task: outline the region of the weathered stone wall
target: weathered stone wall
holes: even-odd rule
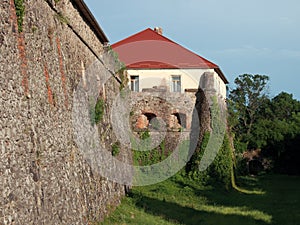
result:
[[[133,124],[139,122],[139,116],[144,114],[151,113],[155,115],[155,116],[164,120],[166,126],[169,130],[181,128],[174,125],[174,114],[180,114],[185,115],[185,124],[184,128],[189,129],[191,128],[193,110],[195,106],[196,98],[195,94],[183,93],[172,93],[164,91],[147,91],[143,92],[131,92],[132,108],[132,112],[134,112],[131,118]],[[144,127],[135,126],[135,128],[142,128]]]
[[[137,131],[140,129],[145,129],[145,126],[149,126],[149,119],[143,115],[152,114],[159,118],[161,118],[165,123],[166,128],[170,131],[176,131],[181,130],[190,131],[192,127],[193,119],[199,120],[201,134],[206,131],[210,131],[210,106],[207,98],[211,96],[211,94],[205,94],[202,89],[193,89],[187,90],[183,93],[168,92],[161,89],[148,89],[143,92],[131,92],[131,112],[132,110],[131,121],[132,129]],[[196,109],[198,118],[193,118],[193,113]],[[174,118],[175,114],[179,114],[179,118]],[[176,124],[177,121],[181,124]]]
[[[130,120],[131,128],[137,137],[139,132],[149,130],[152,142],[151,144],[160,149],[160,143],[164,142],[164,149],[163,154],[168,154],[173,152],[180,143],[181,132],[183,132],[187,135],[189,135],[192,121],[192,116],[195,103],[197,97],[192,95],[179,93],[172,93],[165,91],[167,89],[149,89],[142,92],[131,92],[131,113]]]
[[[168,92],[166,88],[154,88],[144,89],[143,92],[131,92],[131,114],[130,121],[132,130],[137,134],[141,131],[145,130],[149,130],[152,139],[155,140],[159,138],[155,137],[161,135],[164,131],[164,129],[156,130],[151,123],[151,119],[156,118],[165,122],[159,124],[165,126],[166,133],[164,141],[166,149],[171,152],[178,146],[181,133],[185,135],[195,149],[192,147],[191,151],[195,150],[195,154],[198,154],[205,132],[211,132],[212,128],[211,116],[212,98],[217,96],[217,92],[211,88],[208,80],[206,83],[198,85],[203,88],[195,89],[186,89],[184,93],[180,93]],[[225,107],[225,103],[223,99],[219,99],[220,107]],[[187,170],[189,170],[191,165],[189,161],[187,164]],[[179,118],[174,116],[179,114]]]
[[[118,204],[120,197],[124,195],[124,186],[109,181],[96,173],[84,159],[74,140],[72,119],[73,99],[73,92],[89,66],[101,56],[103,47],[100,41],[71,1],[67,0],[54,1],[36,0],[24,0],[25,12],[23,27],[23,32],[18,32],[16,10],[13,0],[2,0],[0,4],[0,152],[0,224],[87,224],[92,221],[101,220],[109,211],[112,205]],[[113,77],[106,85],[105,113],[99,129],[106,146],[116,141],[110,125],[109,111],[113,96],[119,89],[119,85]],[[122,148],[119,158],[124,161],[128,160],[128,154]]]

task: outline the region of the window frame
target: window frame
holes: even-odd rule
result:
[[[139,92],[139,75],[130,75],[130,90],[134,92]]]
[[[171,92],[180,93],[182,92],[182,82],[181,75],[171,75]]]

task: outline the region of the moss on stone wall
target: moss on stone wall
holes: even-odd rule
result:
[[[20,33],[23,32],[23,22],[25,13],[25,9],[24,0],[14,0],[14,2],[16,10],[17,20],[18,26],[18,30]]]
[[[62,12],[59,12],[55,14],[55,17],[63,24],[69,24],[70,23],[68,18],[64,15],[63,14]]]
[[[117,156],[120,152],[120,144],[121,143],[117,142],[113,144],[112,147],[112,156]]]
[[[92,98],[90,101],[89,112],[91,124],[93,125],[97,124],[102,120],[104,113],[105,107],[104,109],[105,104],[103,99],[98,99],[96,103],[95,102]]]

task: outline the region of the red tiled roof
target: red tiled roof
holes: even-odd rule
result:
[[[214,69],[219,75],[225,83],[229,83],[225,77],[219,67],[215,64],[198,55],[187,49],[149,28],[116,43],[112,45],[112,49],[117,52],[121,61],[125,63],[126,67],[129,69],[171,69],[175,68],[182,69],[198,68],[203,69]]]

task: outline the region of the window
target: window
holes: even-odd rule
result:
[[[172,76],[171,87],[171,91],[174,92],[181,92],[181,77],[179,76]]]
[[[131,82],[130,86],[131,84],[131,91],[138,92],[139,92],[139,76],[130,76]]]

